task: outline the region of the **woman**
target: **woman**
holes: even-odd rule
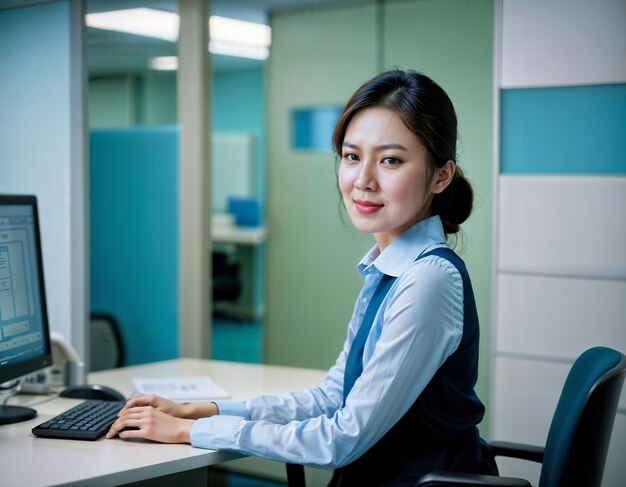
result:
[[[357,265],[365,281],[356,303],[343,350],[322,384],[314,388],[274,397],[253,398],[243,403],[225,402],[179,405],[155,396],[136,396],[127,403],[107,437],[146,438],[163,442],[187,442],[197,447],[232,450],[281,461],[336,470],[330,485],[409,485],[426,472],[441,470],[496,474],[497,470],[489,448],[481,441],[476,426],[483,418],[484,408],[473,389],[477,378],[478,346],[478,321],[471,285],[464,264],[446,244],[447,236],[456,233],[471,212],[473,192],[456,163],[457,122],[454,108],[445,91],[423,74],[394,70],[380,74],[360,87],[348,102],[333,133],[333,146],[339,157],[338,184],[347,213],[357,230],[373,234],[376,244]],[[139,429],[121,431],[128,426]]]

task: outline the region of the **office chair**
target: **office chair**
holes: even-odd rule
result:
[[[90,316],[90,372],[120,367],[124,365],[124,348],[118,321],[111,314],[92,312]]]
[[[242,293],[242,280],[240,276],[240,268],[238,263],[228,253],[221,251],[212,251],[212,291],[213,301],[236,301]]]
[[[571,368],[561,393],[549,430],[545,448],[505,442],[492,442],[491,446],[496,456],[504,456],[528,460],[542,463],[538,487],[560,487],[571,486],[600,487],[603,475],[607,453],[619,399],[625,376],[626,358],[622,353],[606,347],[595,347],[582,353]],[[532,485],[524,479],[444,472],[435,472],[424,476],[417,482],[416,487],[454,486],[498,486],[520,487]]]

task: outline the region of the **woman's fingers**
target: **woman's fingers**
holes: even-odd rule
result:
[[[156,395],[151,395],[137,394],[127,401],[121,411],[122,412],[132,407],[150,406],[173,416],[179,417],[183,417],[185,408],[181,405]]]
[[[123,407],[120,412],[121,413],[129,408],[143,406],[151,406],[155,404],[153,403],[158,403],[158,397],[153,395],[138,394],[131,397],[126,403]]]
[[[112,438],[122,430],[125,428],[132,427],[139,428],[141,419],[145,413],[146,407],[133,407],[120,411],[118,419],[112,424],[106,436],[108,438]]]
[[[130,407],[114,422],[106,436],[112,438],[117,435],[121,438],[143,438],[166,443],[186,443],[190,442],[190,433],[193,420],[189,420],[177,418],[158,410],[151,406],[145,407]],[[126,428],[134,428],[129,430]]]
[[[134,406],[121,410],[118,415],[119,417],[136,415],[145,412],[148,408],[154,410],[154,408],[150,406]]]

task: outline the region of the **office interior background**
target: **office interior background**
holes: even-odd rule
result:
[[[209,13],[271,26],[271,50],[266,61],[209,54],[210,74],[188,70],[157,71],[148,67],[147,58],[184,52],[183,44],[84,27],[85,13],[143,7],[183,14],[193,1],[36,1],[0,0],[0,192],[38,195],[51,327],[69,338],[83,357],[89,352],[88,316],[91,311],[110,312],[120,320],[129,365],[188,355],[327,369],[340,349],[360,281],[354,266],[373,241],[342,222],[328,135],[334,115],[363,81],[390,67],[421,70],[446,88],[458,111],[460,136],[459,161],[476,190],[476,207],[457,246],[474,282],[482,333],[479,392],[488,409],[480,431],[488,438],[542,444],[566,373],[574,359],[586,348],[602,344],[626,352],[626,256],[626,3],[622,0],[514,0],[210,1]],[[228,210],[229,188],[255,207],[252,227],[263,226],[264,236],[250,244],[215,240],[208,227],[190,236],[182,168],[194,140],[210,154],[205,191],[206,216],[218,221]],[[239,266],[242,290],[232,303],[211,300],[211,261],[187,281],[186,240],[193,237],[199,249],[218,251]],[[622,393],[605,475],[606,486],[621,486],[626,475],[626,396]],[[201,79],[208,93],[205,133],[198,137],[187,124],[185,91],[192,86],[186,76]],[[507,474],[537,477],[539,467],[510,463],[502,466]],[[207,302],[183,288],[200,278]],[[193,309],[207,315],[193,321]]]

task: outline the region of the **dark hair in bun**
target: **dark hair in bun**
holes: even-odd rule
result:
[[[347,127],[355,114],[362,109],[376,107],[387,108],[395,112],[409,130],[415,134],[428,152],[428,161],[431,171],[443,167],[448,160],[456,161],[457,132],[457,119],[454,107],[446,92],[429,77],[414,71],[404,71],[396,69],[384,72],[363,84],[354,94],[346,105],[336,125],[332,139],[334,151],[340,155]],[[453,234],[459,232],[460,226],[471,214],[473,203],[473,191],[470,183],[463,175],[462,169],[457,166],[453,180],[443,192],[434,195],[429,213],[440,216],[446,234]]]

